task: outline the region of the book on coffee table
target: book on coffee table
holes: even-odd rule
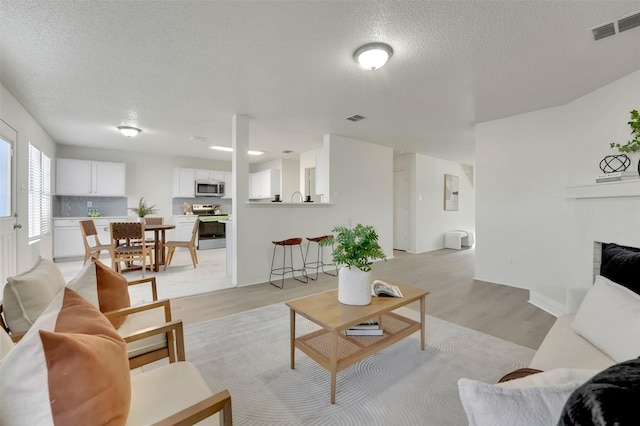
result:
[[[377,320],[376,319],[372,319],[350,327],[350,330],[363,330],[376,329],[380,329],[380,325],[379,325]]]
[[[372,296],[381,297],[379,296],[398,297],[404,297],[398,286],[393,285],[388,283],[381,280],[374,280],[372,284]]]
[[[361,336],[365,335],[374,336],[379,336],[383,335],[383,329],[379,328],[377,329],[349,329],[345,330],[345,334],[348,336]]]

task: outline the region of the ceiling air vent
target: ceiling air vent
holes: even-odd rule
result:
[[[599,40],[616,34],[625,31],[638,27],[640,27],[640,12],[635,12],[635,13],[627,15],[615,21],[598,26],[590,29],[593,34],[594,40]]]
[[[294,152],[291,150],[283,150],[282,153],[285,154],[289,154]]]
[[[594,40],[599,40],[616,34],[614,23],[610,23],[605,25],[592,29]]]
[[[633,15],[623,18],[618,21],[618,26],[619,32],[621,32],[640,26],[640,12]]]
[[[353,122],[356,122],[365,119],[366,117],[359,115],[355,114],[357,115],[350,116],[345,119]]]

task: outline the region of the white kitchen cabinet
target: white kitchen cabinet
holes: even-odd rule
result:
[[[224,171],[198,169],[195,170],[195,179],[197,180],[201,179],[205,180],[220,181],[224,181]]]
[[[226,171],[224,173],[225,191],[225,195],[221,198],[226,199],[231,199],[232,197],[232,190],[233,186],[232,177],[232,172]]]
[[[172,240],[181,241],[188,241],[191,239],[194,223],[198,217],[197,215],[174,215],[174,223],[176,227],[173,235]]]
[[[126,196],[125,191],[126,165],[121,163],[69,159],[60,158],[56,160],[56,195],[63,195],[88,196]]]
[[[249,181],[250,186],[249,191],[249,199],[266,199],[273,198],[275,194],[280,194],[280,169],[269,169],[259,172],[251,173]]]
[[[195,189],[196,171],[195,169],[181,168],[175,168],[174,171],[174,197],[189,198],[195,197]]]
[[[85,252],[82,234],[80,230],[80,221],[85,220],[90,218],[70,218],[66,219],[60,218],[53,219],[53,255],[54,259],[73,257],[83,257]],[[110,244],[110,237],[109,224],[112,222],[124,222],[128,221],[128,217],[112,217],[108,218],[93,218],[101,244]]]

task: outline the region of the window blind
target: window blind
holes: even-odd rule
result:
[[[29,203],[29,239],[35,239],[50,233],[51,211],[51,159],[31,144],[29,146],[29,191],[28,195]]]

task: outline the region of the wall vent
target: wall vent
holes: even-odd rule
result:
[[[619,32],[622,32],[640,26],[640,12],[633,15],[623,18],[618,21],[618,26]]]
[[[640,12],[635,12],[611,22],[591,28],[593,36],[596,41],[637,27],[640,27]]]
[[[359,115],[355,114],[357,115],[350,116],[345,119],[353,122],[356,122],[365,119],[366,117]]]
[[[614,23],[610,23],[593,29],[592,31],[593,31],[594,40],[599,40],[616,34]]]

